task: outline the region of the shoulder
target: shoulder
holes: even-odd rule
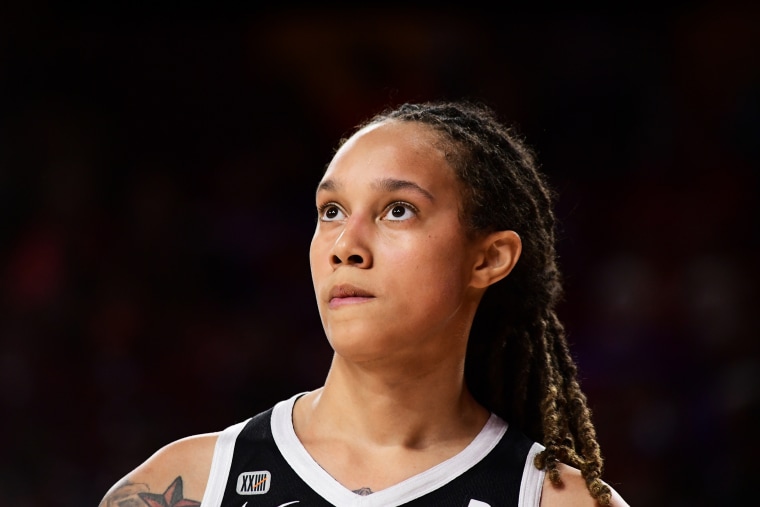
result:
[[[593,499],[588,491],[585,481],[578,469],[561,463],[559,467],[563,485],[557,486],[551,483],[547,475],[545,479],[541,498],[540,507],[598,507],[598,505]],[[621,497],[617,491],[610,487],[612,494],[612,499],[609,507],[630,507],[628,503]]]
[[[101,502],[99,507],[116,507],[122,505],[165,505],[158,499],[166,497],[186,499],[186,506],[200,505],[208,480],[215,446],[219,433],[208,433],[184,438],[166,445],[110,488]],[[147,502],[151,497],[156,499],[156,503]]]

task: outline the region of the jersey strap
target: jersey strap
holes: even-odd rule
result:
[[[400,483],[367,496],[357,495],[335,480],[313,460],[296,436],[292,422],[292,409],[299,394],[248,420],[224,430],[217,441],[208,484],[201,505],[205,507],[280,507],[286,505],[324,507],[538,507],[545,473],[533,465],[535,455],[543,448],[493,414],[482,430],[468,446],[455,456]]]
[[[216,441],[209,477],[201,504],[202,507],[220,507],[230,470],[234,452],[235,442],[239,434],[245,426],[251,420],[249,419],[229,427],[222,431]]]

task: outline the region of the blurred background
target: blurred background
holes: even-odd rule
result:
[[[486,101],[524,133],[559,193],[560,262],[566,277],[567,297],[561,308],[607,462],[606,477],[634,507],[727,505],[754,492],[760,384],[757,312],[760,140],[760,7],[753,2],[676,2],[655,8],[489,10],[463,7],[267,8],[246,7],[120,8],[78,4],[61,5],[40,1],[2,3],[0,15],[0,499],[12,507],[96,506],[109,486],[167,442],[190,434],[219,430],[297,392],[320,386],[331,358],[313,299],[307,254],[315,219],[313,191],[339,137],[379,108],[410,100],[470,98]]]

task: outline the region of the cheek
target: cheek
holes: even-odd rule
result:
[[[423,293],[426,300],[435,303],[456,300],[463,289],[465,282],[464,261],[461,250],[449,247],[454,243],[446,241],[435,241],[431,239],[427,244],[418,246],[408,249],[395,249],[387,252],[385,258],[399,276],[393,277],[396,283],[401,286],[397,288],[406,292],[412,297],[418,297]]]
[[[325,272],[326,268],[329,268],[329,263],[327,257],[327,250],[323,241],[321,241],[315,236],[312,241],[310,246],[309,255],[310,268],[314,285],[316,286],[319,279]]]

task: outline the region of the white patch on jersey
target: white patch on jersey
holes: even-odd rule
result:
[[[264,494],[268,492],[270,488],[271,478],[271,473],[268,471],[254,471],[252,472],[244,472],[240,474],[237,481],[236,490],[239,495],[255,495]]]
[[[484,502],[472,499],[471,499],[468,505],[468,507],[490,507],[490,505]]]

